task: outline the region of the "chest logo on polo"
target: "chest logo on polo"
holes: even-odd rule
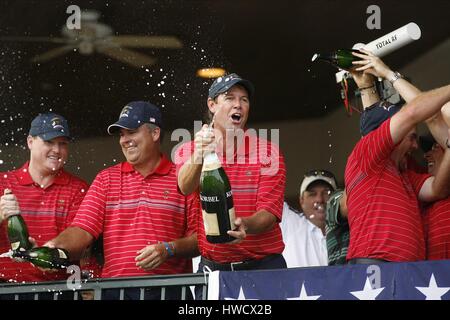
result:
[[[164,199],[168,199],[170,192],[171,191],[165,190],[164,193]]]
[[[65,200],[61,199],[58,199],[57,201],[58,205],[58,209],[61,210],[65,209],[64,208]]]

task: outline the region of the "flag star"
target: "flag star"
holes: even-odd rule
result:
[[[433,272],[432,274],[429,283],[429,287],[414,287],[427,297],[426,298],[425,300],[442,300],[441,296],[445,295],[449,290],[450,292],[450,287],[438,287]]]
[[[315,295],[308,296],[303,281],[302,286],[300,291],[300,295],[298,297],[288,298],[286,299],[289,300],[317,300],[322,295]]]
[[[237,298],[225,297],[223,298],[226,300],[259,300],[257,299],[247,299],[244,294],[244,293],[241,285],[239,292],[239,294]]]
[[[350,292],[353,295],[360,300],[375,300],[378,295],[384,290],[384,287],[376,289],[373,289],[370,283],[370,281],[368,277],[366,277],[366,281],[363,290]]]

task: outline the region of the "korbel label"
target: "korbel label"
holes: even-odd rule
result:
[[[200,194],[200,199],[201,201],[214,203],[219,202],[219,200],[217,196],[204,196]]]

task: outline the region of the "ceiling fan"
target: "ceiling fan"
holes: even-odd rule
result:
[[[177,38],[173,36],[149,36],[127,35],[113,35],[113,31],[111,27],[105,24],[98,22],[100,15],[97,11],[90,10],[81,12],[81,29],[69,29],[64,25],[61,32],[63,37],[0,37],[0,40],[7,41],[32,42],[46,42],[62,44],[62,46],[52,49],[44,53],[34,56],[30,61],[34,63],[43,63],[72,51],[76,51],[83,55],[90,55],[96,52],[117,60],[134,67],[139,68],[156,64],[157,58],[141,53],[127,48],[152,48],[179,49],[183,47],[182,42]]]

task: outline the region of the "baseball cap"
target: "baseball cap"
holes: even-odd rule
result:
[[[110,135],[117,131],[119,128],[130,129],[136,129],[142,125],[146,123],[150,123],[162,128],[163,126],[162,120],[162,116],[159,108],[151,103],[143,101],[134,101],[127,104],[122,110],[119,116],[118,121],[108,127],[107,130]]]
[[[250,99],[254,94],[254,88],[253,84],[249,81],[242,78],[235,73],[232,73],[227,75],[216,78],[210,87],[208,97],[213,99],[218,96],[218,95],[227,91],[234,85],[239,84],[243,86],[247,91]]]
[[[419,143],[420,147],[424,153],[426,153],[432,149],[434,144],[437,142],[431,134],[426,134],[428,135],[419,136]]]
[[[391,104],[386,101],[378,101],[363,111],[360,118],[360,132],[364,137],[372,131],[378,128],[383,122],[391,117],[401,109],[401,105]]]
[[[38,136],[44,140],[44,141],[48,141],[58,137],[66,137],[69,139],[71,139],[69,128],[67,121],[64,117],[55,113],[47,112],[49,113],[42,113],[35,117],[32,121],[31,126],[29,131],[29,135],[34,137]]]
[[[322,181],[327,183],[333,188],[333,192],[337,187],[337,185],[335,175],[330,172],[326,170],[312,170],[308,172],[305,175],[300,187],[300,197],[306,189],[314,182],[318,181]]]

